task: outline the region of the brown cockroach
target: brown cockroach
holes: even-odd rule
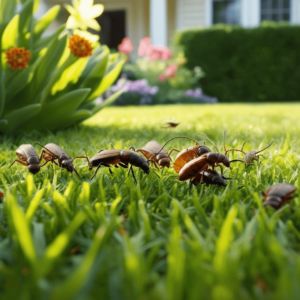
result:
[[[175,123],[177,122],[168,121],[164,123],[168,124],[168,126],[160,127],[163,128],[176,128],[180,123],[181,122]]]
[[[210,185],[227,186],[227,184],[225,180],[231,180],[234,178],[228,178],[221,175],[218,171],[214,170],[207,169],[207,170],[198,174],[193,178],[191,179],[191,183],[195,185],[196,187],[199,183],[206,184],[207,186]]]
[[[17,162],[25,166],[27,166],[30,173],[35,174],[39,172],[41,167],[45,165],[47,162],[43,165],[39,165],[42,159],[42,153],[40,157],[39,157],[37,152],[34,147],[30,144],[23,144],[16,150],[16,154],[19,158],[21,160],[14,160],[10,167],[16,162]]]
[[[91,179],[92,180],[96,175],[98,171],[101,166],[108,167],[111,174],[112,172],[110,168],[113,164],[116,167],[120,166],[124,168],[128,168],[128,164],[130,164],[129,173],[131,170],[135,182],[137,182],[133,171],[132,166],[135,166],[141,168],[145,174],[149,174],[150,170],[149,166],[149,162],[151,159],[146,160],[143,156],[135,152],[135,148],[130,146],[129,150],[118,150],[114,149],[113,145],[111,145],[112,149],[110,150],[101,150],[94,156],[90,160],[88,159],[89,170],[95,167],[97,168],[94,174]]]
[[[208,147],[204,146],[200,146],[197,142],[196,146],[185,149],[178,153],[174,162],[173,168],[178,174],[184,165],[195,158],[199,157],[202,155],[211,151]]]
[[[65,169],[72,174],[73,170],[80,179],[82,179],[81,178],[76,169],[74,168],[73,161],[78,158],[84,158],[88,159],[88,157],[86,156],[78,156],[72,159],[70,157],[62,148],[57,145],[53,143],[50,143],[44,146],[38,143],[35,143],[39,145],[44,148],[43,149],[41,155],[41,157],[45,159],[47,163],[48,162],[50,161],[53,163],[57,165],[58,164],[54,161],[58,159],[58,163],[61,168]]]
[[[242,152],[238,149],[232,149],[226,150],[225,143],[225,139],[226,131],[224,131],[223,142],[224,146],[225,154],[220,153],[219,149],[216,146],[205,134],[201,133],[200,134],[206,137],[210,142],[215,147],[218,152],[208,152],[203,154],[199,157],[192,160],[185,164],[181,170],[180,169],[178,180],[183,181],[193,178],[198,174],[208,169],[210,165],[214,171],[214,167],[221,167],[221,174],[223,174],[223,169],[221,165],[222,163],[226,167],[230,168],[230,161],[226,154],[230,151],[237,151]]]
[[[272,145],[274,141],[271,142],[268,146],[261,150],[255,151],[256,150],[246,152],[246,154],[243,150],[244,144],[245,146],[246,140],[241,147],[241,152],[245,154],[242,160],[238,159],[230,161],[232,162],[236,162],[237,161],[245,163],[245,166],[248,167],[249,165],[253,165],[255,160],[258,161],[260,156],[264,156],[262,155],[257,155],[257,154],[262,152],[268,148]]]
[[[265,198],[264,207],[272,206],[274,209],[278,209],[293,198],[294,195],[293,195],[296,190],[296,186],[295,188],[292,184],[283,183],[279,183],[269,188],[266,193],[262,192],[262,193]]]
[[[177,173],[178,173],[183,166],[185,164],[189,161],[196,157],[197,157],[207,152],[211,152],[209,148],[204,146],[205,142],[204,141],[200,142],[197,141],[191,138],[182,136],[178,136],[180,137],[175,137],[167,141],[164,145],[165,146],[160,146],[160,148],[155,149],[156,153],[158,153],[162,151],[167,144],[171,141],[175,139],[188,139],[194,141],[196,144],[196,146],[185,149],[180,152],[180,151],[174,148],[169,152],[168,157],[170,158],[171,153],[174,151],[179,152],[174,163],[174,168]],[[154,158],[156,154],[154,154],[150,159]]]
[[[136,152],[140,152],[148,159],[152,157],[152,161],[155,167],[158,169],[157,164],[163,168],[164,167],[165,167],[169,168],[171,159],[167,152],[163,149],[159,151],[160,150],[162,146],[156,141],[153,140],[149,142],[142,148],[137,149]],[[154,157],[152,156],[155,155]]]

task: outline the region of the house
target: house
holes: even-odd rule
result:
[[[100,35],[102,43],[106,44],[112,48],[116,48],[124,37],[130,37],[134,47],[137,48],[140,40],[146,36],[150,36],[153,45],[167,45],[171,37],[175,31],[193,27],[207,27],[217,23],[239,24],[245,27],[256,27],[262,20],[288,21],[295,24],[300,24],[300,0],[96,0],[93,2],[104,4],[105,10],[98,20],[102,28]],[[52,0],[52,2],[60,3],[67,2],[62,0]]]

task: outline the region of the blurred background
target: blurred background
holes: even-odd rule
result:
[[[100,32],[90,32],[100,35],[100,43],[108,46],[111,50],[125,53],[129,58],[123,69],[120,82],[112,89],[116,90],[126,85],[125,92],[130,93],[128,97],[124,94],[116,103],[121,105],[132,104],[147,104],[189,102],[195,103],[235,102],[296,101],[300,99],[300,90],[299,86],[300,74],[299,68],[300,30],[297,24],[300,24],[300,0],[121,0],[102,0],[93,2],[104,4],[104,12],[96,19],[102,28]],[[71,1],[55,0],[43,0],[39,14],[41,15],[50,7],[56,4],[72,3]],[[153,53],[165,48],[171,49],[172,55],[164,59],[156,59]],[[70,14],[63,8],[58,18],[51,30],[65,22]],[[141,50],[141,41],[145,41],[145,37],[150,37],[152,55]]]

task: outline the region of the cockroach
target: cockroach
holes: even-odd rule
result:
[[[195,158],[199,157],[204,154],[207,153],[211,152],[211,151],[208,147],[204,146],[200,146],[197,142],[196,145],[196,146],[185,149],[178,153],[174,162],[174,164],[173,166],[175,171],[178,173],[185,164]]]
[[[199,157],[192,160],[183,166],[179,173],[179,177],[178,177],[180,181],[184,181],[195,177],[197,174],[206,170],[210,165],[214,171],[214,167],[221,167],[221,174],[223,174],[223,167],[220,165],[222,164],[226,167],[230,168],[230,161],[226,154],[230,151],[237,151],[242,152],[238,149],[232,149],[226,150],[225,143],[225,139],[226,131],[224,131],[223,143],[224,145],[225,154],[220,153],[219,149],[216,146],[205,134],[201,133],[200,134],[206,137],[210,142],[214,146],[218,152],[208,152],[203,154]]]
[[[130,147],[129,150],[118,150],[114,149],[113,145],[111,145],[112,149],[110,150],[101,150],[94,156],[90,160],[88,159],[89,170],[95,167],[97,168],[94,174],[91,179],[92,180],[96,175],[98,171],[101,166],[108,167],[111,174],[112,172],[110,168],[113,164],[116,167],[120,166],[123,168],[128,168],[128,164],[130,164],[129,173],[131,170],[135,182],[137,182],[133,171],[132,166],[135,166],[141,168],[145,174],[149,174],[150,170],[149,165],[150,160],[146,160],[143,156],[137,153],[136,152],[134,147]]]
[[[156,153],[161,153],[164,148],[169,142],[175,139],[188,139],[194,141],[196,144],[196,146],[185,149],[180,152],[179,150],[174,148],[169,152],[168,156],[171,160],[170,154],[174,151],[179,152],[174,163],[174,168],[177,173],[178,173],[185,163],[186,163],[194,158],[199,156],[208,151],[210,152],[209,148],[204,146],[205,142],[204,141],[200,142],[188,137],[178,136],[180,137],[175,137],[167,141],[164,145],[164,146],[156,147],[155,149]],[[146,157],[152,159],[154,158],[156,154],[155,154],[151,157]],[[167,154],[167,151],[163,153]]]
[[[228,178],[221,175],[218,171],[214,170],[207,169],[207,170],[203,172],[198,174],[193,178],[191,179],[191,183],[195,185],[196,187],[199,183],[206,184],[207,186],[210,185],[227,186],[227,184],[225,180],[230,180],[234,178]]]
[[[39,157],[37,152],[34,147],[30,144],[23,144],[16,150],[16,154],[19,158],[21,160],[14,160],[10,167],[16,162],[17,162],[25,166],[27,166],[30,173],[35,174],[39,172],[41,167],[45,165],[47,162],[43,165],[39,165],[42,159],[42,155]]]
[[[268,146],[261,150],[255,151],[256,150],[246,152],[246,154],[243,150],[244,144],[245,146],[246,140],[241,147],[241,152],[243,152],[245,154],[242,160],[238,159],[230,161],[232,162],[236,162],[237,161],[245,163],[245,166],[248,167],[249,165],[253,165],[255,160],[258,161],[260,156],[264,156],[262,155],[257,155],[257,154],[262,152],[268,148],[272,145],[274,141],[271,142]]]
[[[160,150],[162,146],[156,141],[153,140],[149,142],[142,148],[137,149],[136,152],[140,152],[148,159],[152,157],[154,158],[152,160],[154,165],[158,170],[157,164],[163,168],[164,167],[165,167],[169,168],[171,159],[167,152],[163,149],[159,151]],[[154,157],[152,156],[155,155]]]
[[[88,159],[88,157],[86,156],[78,156],[72,159],[70,157],[62,148],[57,145],[53,143],[50,143],[44,146],[38,143],[35,143],[39,145],[44,148],[43,149],[41,155],[41,157],[45,159],[47,163],[48,162],[50,161],[53,163],[58,164],[54,161],[58,159],[58,163],[61,168],[65,169],[72,174],[73,170],[80,179],[82,179],[81,178],[76,169],[74,168],[73,161],[78,158],[84,158]]]
[[[278,209],[293,198],[294,196],[294,192],[296,191],[296,187],[290,184],[284,183],[279,183],[269,188],[266,193],[261,192],[265,198],[264,207],[272,206],[273,208],[277,210]]]
[[[175,128],[181,123],[177,122],[179,123],[168,121],[164,123],[168,124],[168,126],[160,127],[163,128]]]

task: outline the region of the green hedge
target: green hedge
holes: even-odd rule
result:
[[[205,93],[212,96],[217,96],[222,102],[247,101],[291,101],[300,100],[300,26],[296,26],[285,23],[264,23],[259,27],[250,29],[220,25],[205,29],[197,29],[178,32],[175,36],[175,44],[183,49],[188,61],[187,66],[192,69],[196,66],[201,66],[207,76],[200,81]]]

